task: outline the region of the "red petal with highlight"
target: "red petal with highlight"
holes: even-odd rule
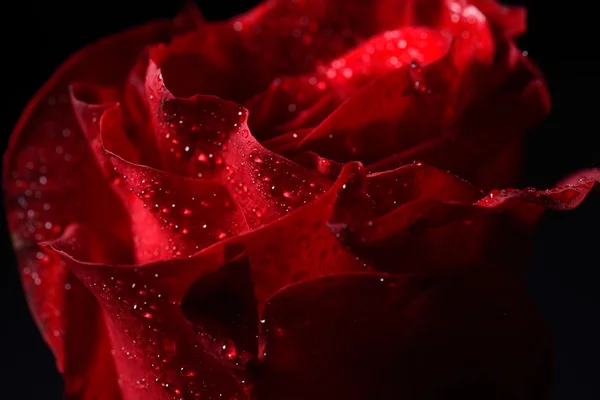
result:
[[[224,187],[213,181],[185,178],[131,163],[119,157],[112,157],[112,163],[129,188],[142,201],[143,205],[158,221],[162,228],[161,236],[166,236],[165,249],[173,257],[190,255],[220,240],[243,233],[248,229],[242,213],[233,201]]]
[[[178,269],[169,273],[174,261],[167,261],[140,269],[132,267],[115,267],[103,264],[106,260],[99,259],[97,255],[89,252],[91,241],[96,239],[90,233],[77,226],[71,226],[65,237],[48,245],[81,280],[103,308],[113,351],[113,356],[119,378],[122,395],[124,399],[167,399],[182,395],[234,398],[245,398],[244,391],[230,372],[200,346],[192,329],[188,325],[178,305],[178,299],[171,289],[164,286]],[[207,263],[194,273],[202,273],[202,268],[208,272],[214,267]],[[179,267],[190,267],[190,262],[180,262]]]

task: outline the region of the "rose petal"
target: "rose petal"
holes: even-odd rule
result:
[[[477,263],[481,265],[495,266],[521,273],[529,254],[531,237],[535,223],[545,208],[564,210],[578,206],[594,187],[594,180],[587,178],[575,185],[540,191],[534,189],[493,191],[487,197],[473,202],[469,201],[476,194],[462,181],[447,174],[417,174],[418,169],[410,170],[405,168],[387,173],[391,177],[404,170],[406,176],[397,180],[410,186],[425,187],[425,190],[412,191],[412,196],[406,197],[400,184],[392,187],[389,179],[377,181],[373,175],[364,178],[354,186],[360,189],[352,196],[339,196],[331,227],[346,246],[364,259],[368,260],[378,269],[386,271],[434,271],[442,265],[451,268]],[[364,199],[376,199],[382,192],[391,199],[400,198],[394,209],[383,215],[367,203]],[[447,188],[436,197],[435,190],[428,195],[428,185]]]
[[[76,82],[70,86],[70,102],[73,107],[73,111],[80,127],[104,176],[109,179],[114,178],[114,173],[112,165],[105,153],[100,131],[100,119],[104,112],[118,102],[119,96],[118,91],[92,84]],[[125,140],[122,141],[122,151],[127,153],[129,158],[137,159],[137,152],[124,134]]]
[[[488,190],[494,187],[513,184],[516,179],[521,159],[522,141],[525,131],[546,116],[550,109],[547,88],[541,78],[535,78],[520,88],[506,90],[479,102],[471,104],[453,125],[447,127],[442,135],[391,156],[379,160],[367,167],[371,172],[387,170],[417,160],[425,162],[450,171]]]
[[[335,0],[324,2],[312,0],[296,2],[273,0],[260,4],[245,14],[228,21],[204,25],[193,33],[175,38],[163,52],[164,61],[160,64],[168,79],[167,85],[177,97],[189,97],[199,93],[214,95],[242,103],[257,92],[265,89],[277,75],[295,73],[309,65],[313,67],[316,61],[331,57],[352,47],[356,42],[351,30],[345,30],[345,35],[338,40],[331,40],[330,34],[325,38],[320,38],[320,34],[331,26],[330,16],[342,21],[340,26],[334,24],[335,32],[341,32],[350,25],[339,1]],[[288,47],[284,53],[276,50],[286,43],[296,49],[290,53]],[[303,39],[294,37],[303,30],[307,30]],[[299,52],[314,53],[312,57],[299,56]],[[312,43],[312,34],[318,37],[319,45]],[[292,54],[291,59],[286,59],[285,54]],[[213,79],[204,79],[209,75]]]
[[[119,384],[119,378],[111,352],[112,346],[106,322],[104,313],[95,298],[72,272],[67,272],[69,277],[64,287],[69,290],[65,296],[65,307],[63,317],[68,320],[70,324],[76,325],[77,329],[67,329],[64,336],[66,361],[64,373],[64,399],[90,399],[101,398],[122,399],[122,393]]]
[[[167,78],[167,85],[176,96],[187,97],[197,93],[212,94],[237,101],[244,101],[251,95],[264,89],[273,77],[301,73],[312,73],[306,76],[277,78],[263,95],[254,96],[248,104],[253,115],[250,124],[259,139],[269,138],[278,133],[313,126],[322,120],[347,96],[358,87],[357,77],[365,75],[361,68],[341,65],[340,60],[333,61],[330,68],[321,67],[354,46],[361,40],[386,30],[401,27],[407,24],[424,24],[455,36],[460,45],[455,53],[457,63],[467,63],[472,58],[490,64],[494,51],[494,41],[485,16],[474,6],[464,2],[449,0],[438,1],[425,7],[412,1],[396,0],[382,0],[372,4],[350,4],[336,0],[321,1],[307,0],[292,2],[273,0],[261,4],[249,12],[226,23],[218,23],[205,26],[194,34],[178,38],[162,51],[162,68]],[[330,78],[323,80],[313,72],[320,65],[321,75],[334,74],[344,83],[337,91],[340,98],[320,89],[329,83]],[[402,64],[401,57],[386,56],[384,61],[395,60],[395,67]],[[349,74],[354,74],[352,86],[347,82]],[[310,47],[300,42],[310,40]],[[222,77],[208,80],[204,76]],[[276,60],[271,60],[270,54],[276,54]],[[275,49],[284,46],[284,53]],[[338,31],[343,33],[337,36],[331,34]],[[343,39],[339,43],[331,37]]]
[[[428,277],[405,275],[365,274],[344,274],[307,281],[285,288],[270,299],[263,314],[261,363],[255,372],[257,397],[263,399],[341,398],[345,399],[388,398],[428,399],[432,398],[491,399],[518,398],[541,398],[548,393],[552,370],[549,362],[550,348],[546,328],[522,287],[501,272],[476,268],[470,268],[448,274]]]
[[[482,192],[465,181],[451,174],[421,163],[405,165],[394,170],[367,175],[357,175],[357,179],[351,185],[347,184],[345,189],[339,192],[336,202],[337,212],[347,213],[349,218],[357,218],[361,223],[384,215],[407,203],[418,201],[434,200],[444,202],[450,202],[471,204],[481,198]],[[343,221],[346,225],[353,224],[349,221]]]
[[[546,190],[536,190],[533,188],[529,188],[522,190],[514,189],[494,190],[489,193],[488,196],[478,201],[476,205],[488,208],[492,208],[505,209],[523,203],[531,203],[539,208],[546,208],[556,210],[569,210],[578,207],[589,193],[600,185],[600,168],[592,168],[570,176],[563,181],[561,186]]]
[[[579,185],[581,182],[581,180],[600,181],[600,168],[590,168],[588,169],[580,170],[570,175],[559,181],[556,185],[558,187],[573,185]]]
[[[141,201],[145,209],[156,218],[162,227],[160,237],[167,239],[163,244],[167,253],[174,257],[191,255],[212,244],[228,237],[237,235],[248,230],[244,216],[225,188],[219,184],[211,181],[185,178],[147,167],[131,163],[113,153],[108,152],[112,157],[111,161],[126,185]],[[149,232],[145,231],[141,240],[148,240]]]
[[[428,93],[430,86],[422,79],[423,71],[417,63],[401,68],[375,80],[345,102],[307,136],[302,139],[296,151],[313,151],[325,157],[341,162],[357,160],[367,163],[375,161],[385,156],[411,146],[436,134],[443,123],[443,100],[439,99],[437,94]]]
[[[144,206],[143,202],[135,195],[111,161],[111,156],[107,153],[106,148],[123,158],[135,163],[140,157],[140,153],[132,144],[123,126],[122,115],[119,108],[108,94],[112,95],[114,91],[108,91],[101,87],[88,84],[78,84],[72,86],[71,95],[71,101],[75,115],[93,153],[104,175],[106,182],[118,196],[127,213],[134,245],[135,261],[143,262],[175,256],[182,253],[173,242],[174,238],[160,224]]]
[[[491,63],[495,47],[493,37],[484,15],[476,8],[471,5],[449,0],[445,0],[439,4],[435,3],[428,12],[417,7],[413,8],[410,1],[401,2],[396,7],[410,7],[408,18],[441,30],[439,33],[431,29],[409,26],[381,33],[356,47],[328,64],[318,65],[315,71],[309,74],[276,78],[267,91],[252,98],[248,103],[252,116],[249,124],[258,133],[260,138],[269,138],[278,133],[314,126],[320,122],[340,104],[364,85],[392,70],[412,62],[427,63],[439,58],[446,52],[448,44],[447,39],[442,33],[454,37],[455,45],[454,57],[457,64],[464,65],[471,63],[473,58],[485,63]],[[400,17],[392,27],[402,26]],[[389,7],[380,1],[375,7]]]
[[[73,234],[46,245],[61,258],[95,296],[105,314],[123,399],[155,398],[159,399],[185,396],[202,397],[246,398],[243,389],[234,378],[231,372],[200,345],[180,310],[177,289],[190,282],[185,275],[208,273],[219,265],[205,256],[205,264],[194,268],[189,261],[166,261],[149,265],[141,269],[133,267],[115,267],[89,252],[91,243],[99,240],[88,232],[81,233],[81,227],[72,227]],[[175,286],[172,280],[178,278],[181,282]],[[173,269],[176,262],[183,268]]]

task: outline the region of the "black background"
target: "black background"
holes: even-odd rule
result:
[[[598,20],[589,1],[550,2],[541,0],[511,2],[529,7],[529,33],[519,42],[546,74],[553,97],[553,113],[534,133],[528,145],[528,159],[522,185],[550,186],[563,175],[581,168],[597,166],[600,159],[598,143],[599,100],[597,40]],[[551,212],[544,216],[537,236],[535,258],[528,284],[532,295],[552,329],[556,343],[556,382],[553,399],[562,400],[600,399],[600,328],[598,321],[600,301],[598,252],[600,209],[597,197],[575,211],[567,213]],[[0,95],[2,99],[0,142],[4,151],[11,130],[26,102],[66,57],[87,43],[100,37],[155,18],[174,16],[183,1],[112,0],[68,2],[62,1],[35,2],[23,1],[2,5],[2,73],[0,77]],[[43,342],[29,314],[20,286],[17,270],[3,213],[0,221],[2,236],[2,261],[0,272],[0,397],[4,399],[61,399],[61,381],[50,352]],[[226,18],[248,8],[257,1],[206,1],[196,1],[208,19]]]

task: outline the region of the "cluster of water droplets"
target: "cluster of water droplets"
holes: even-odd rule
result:
[[[188,179],[148,168],[128,165],[122,166],[123,178],[129,186],[131,191],[142,201],[143,207],[151,213],[168,233],[169,246],[175,256],[190,255],[214,243],[242,233],[247,229],[244,219],[236,205],[223,187],[213,182]]]
[[[186,364],[181,358],[178,340],[173,334],[172,321],[165,320],[165,316],[169,316],[179,304],[159,289],[160,285],[156,284],[161,278],[160,274],[141,268],[131,270],[129,276],[121,276],[117,271],[107,279],[99,279],[89,275],[82,276],[82,280],[97,297],[110,318],[109,327],[114,327],[117,334],[113,339],[115,344],[112,351],[118,365],[126,366],[134,374],[120,375],[119,382],[123,386],[147,391],[151,393],[156,392],[152,387],[158,385],[175,399],[202,398],[201,382],[196,375],[196,366]],[[196,345],[196,352],[204,351]]]
[[[172,154],[177,162],[176,168],[188,176],[218,183],[226,187],[235,202],[239,204],[250,228],[254,228],[280,217],[286,213],[313,200],[325,190],[325,184],[305,170],[286,159],[264,148],[251,134],[246,124],[247,111],[240,106],[214,99],[203,98],[191,109],[192,105],[186,104],[177,110],[164,110],[161,116],[164,120],[163,138],[169,142],[168,152]]]
[[[407,28],[385,32],[363,43],[355,49],[333,61],[327,66],[319,67],[318,72],[328,80],[332,86],[342,93],[353,94],[348,88],[355,90],[360,88],[374,79],[401,67],[413,63],[420,63],[426,61],[431,57],[427,53],[432,54],[436,57],[444,52],[447,45],[446,40],[437,34],[426,29]]]
[[[74,158],[73,150],[78,151],[70,143],[62,144],[62,141],[69,141],[72,133],[70,129],[66,128],[60,131],[59,144],[46,146],[43,142],[33,145],[21,153],[16,161],[17,167],[11,173],[13,189],[9,191],[19,193],[13,200],[18,205],[10,217],[16,219],[12,223],[15,229],[12,229],[16,245],[21,242],[39,242],[53,238],[61,233],[63,224],[61,212],[65,207],[56,199],[66,191],[74,192],[73,182],[68,182],[68,175],[58,180],[52,179],[55,175],[64,169],[70,168],[78,164],[78,160]],[[55,138],[49,137],[46,142],[53,142]]]
[[[587,194],[592,185],[592,180],[584,180],[578,185],[572,185],[544,190],[538,190],[533,187],[528,187],[521,189],[495,189],[489,192],[490,193],[475,204],[485,207],[497,207],[501,206],[505,203],[510,206],[510,200],[524,201],[539,205],[553,209],[570,209]]]
[[[46,339],[57,355],[59,364],[63,362],[64,350],[63,337],[67,328],[64,314],[70,292],[77,283],[57,255],[39,247],[38,243],[57,239],[67,225],[77,222],[95,226],[102,220],[110,226],[114,221],[104,218],[106,211],[117,204],[94,161],[90,149],[80,130],[72,108],[66,88],[57,88],[54,92],[47,94],[22,122],[16,146],[6,157],[8,178],[4,181],[6,190],[8,218],[13,244],[16,251],[29,304]]]

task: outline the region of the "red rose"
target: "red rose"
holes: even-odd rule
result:
[[[569,209],[578,205],[599,179],[599,170],[588,171],[553,190],[491,190],[515,183],[524,132],[548,113],[549,97],[540,73],[515,46],[511,38],[525,31],[525,11],[504,7],[491,0],[270,0],[241,16],[225,22],[205,23],[196,10],[189,9],[174,20],[148,24],[93,44],[68,60],[32,100],[15,128],[4,162],[4,184],[10,227],[30,307],[64,377],[67,399],[434,399],[540,399],[547,391],[550,376],[549,345],[544,326],[516,278],[526,260],[528,237],[543,208]]]

